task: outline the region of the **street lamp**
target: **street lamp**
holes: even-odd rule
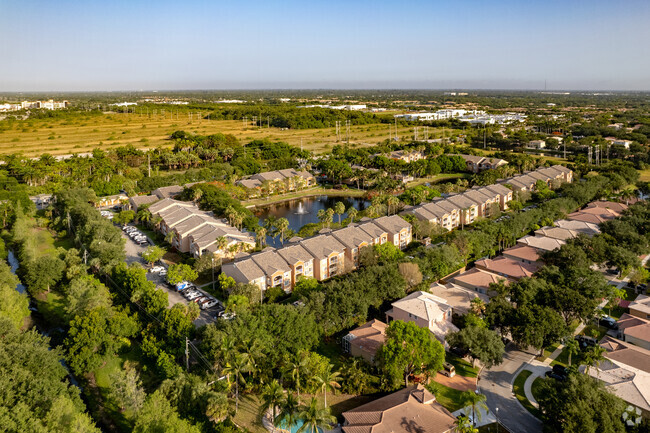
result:
[[[497,406],[495,411],[496,413],[497,430],[497,433],[500,431],[500,427],[498,415],[499,409]]]

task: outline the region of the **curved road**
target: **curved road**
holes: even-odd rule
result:
[[[502,364],[482,372],[479,380],[478,387],[481,393],[485,394],[487,398],[486,402],[491,412],[495,414],[498,407],[498,420],[513,433],[537,433],[542,431],[542,422],[527,411],[519,402],[513,392],[512,384],[517,374],[523,365],[534,358],[534,354],[517,350],[512,343],[507,346]]]

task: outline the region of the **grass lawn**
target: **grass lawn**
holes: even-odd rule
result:
[[[421,178],[419,178],[406,184],[406,187],[409,188],[427,183],[431,183],[434,184],[439,182],[448,181],[463,178],[468,178],[472,175],[469,173],[449,173],[447,174],[438,174],[438,175]]]
[[[479,369],[472,367],[471,363],[451,353],[446,353],[446,361],[454,365],[457,374],[461,376],[474,378],[478,376]]]
[[[541,362],[548,358],[559,346],[562,343],[558,342],[544,349],[543,354],[542,356],[537,356],[536,359],[537,360]]]
[[[542,384],[545,379],[538,377],[533,382],[532,387],[531,385],[531,390],[533,397],[537,400],[539,395],[540,389]]]
[[[538,408],[537,410],[526,397],[524,391],[524,385],[527,379],[532,373],[531,371],[527,370],[523,370],[515,379],[513,387],[514,392],[516,397],[523,406],[533,415],[539,419],[540,415]]]
[[[440,404],[451,412],[453,412],[463,408],[462,397],[463,392],[443,385],[436,382],[431,382],[427,387],[436,397],[436,399]]]
[[[599,341],[605,336],[608,330],[607,328],[591,324],[585,327],[581,333],[582,335],[593,336],[595,335],[595,338]],[[597,334],[596,336],[594,332],[594,330]]]
[[[640,180],[645,182],[650,181],[650,169],[643,169],[645,170],[640,170]]]

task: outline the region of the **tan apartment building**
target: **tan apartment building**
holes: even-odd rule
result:
[[[291,275],[292,287],[294,287],[300,277],[314,277],[314,257],[303,247],[297,243],[295,244],[290,244],[277,250],[278,254],[283,258],[291,270]]]
[[[374,237],[369,234],[356,225],[352,223],[348,227],[330,232],[339,242],[345,246],[345,251],[346,261],[356,267],[359,265],[359,253],[362,248],[374,245]]]
[[[311,254],[314,259],[314,276],[317,280],[321,281],[346,272],[345,250],[345,246],[339,242],[336,238],[330,235],[323,234],[300,241],[300,245]]]
[[[376,225],[387,232],[388,236],[388,241],[400,249],[404,249],[412,240],[412,226],[406,221],[398,215],[394,215],[390,216],[385,216],[372,220],[372,223]]]

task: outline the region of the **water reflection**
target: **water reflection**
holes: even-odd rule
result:
[[[297,233],[306,224],[319,222],[317,212],[322,209],[333,208],[337,202],[343,202],[346,209],[353,207],[361,211],[371,204],[369,201],[362,198],[338,197],[333,197],[322,195],[283,202],[259,208],[254,212],[260,221],[260,225],[263,225],[264,221],[271,216],[278,218],[286,218],[289,222],[289,228]],[[267,241],[268,245],[279,247],[281,245],[278,238],[273,238],[267,235]],[[347,218],[347,212],[341,215],[341,220]],[[334,222],[338,222],[338,215],[334,214]]]

